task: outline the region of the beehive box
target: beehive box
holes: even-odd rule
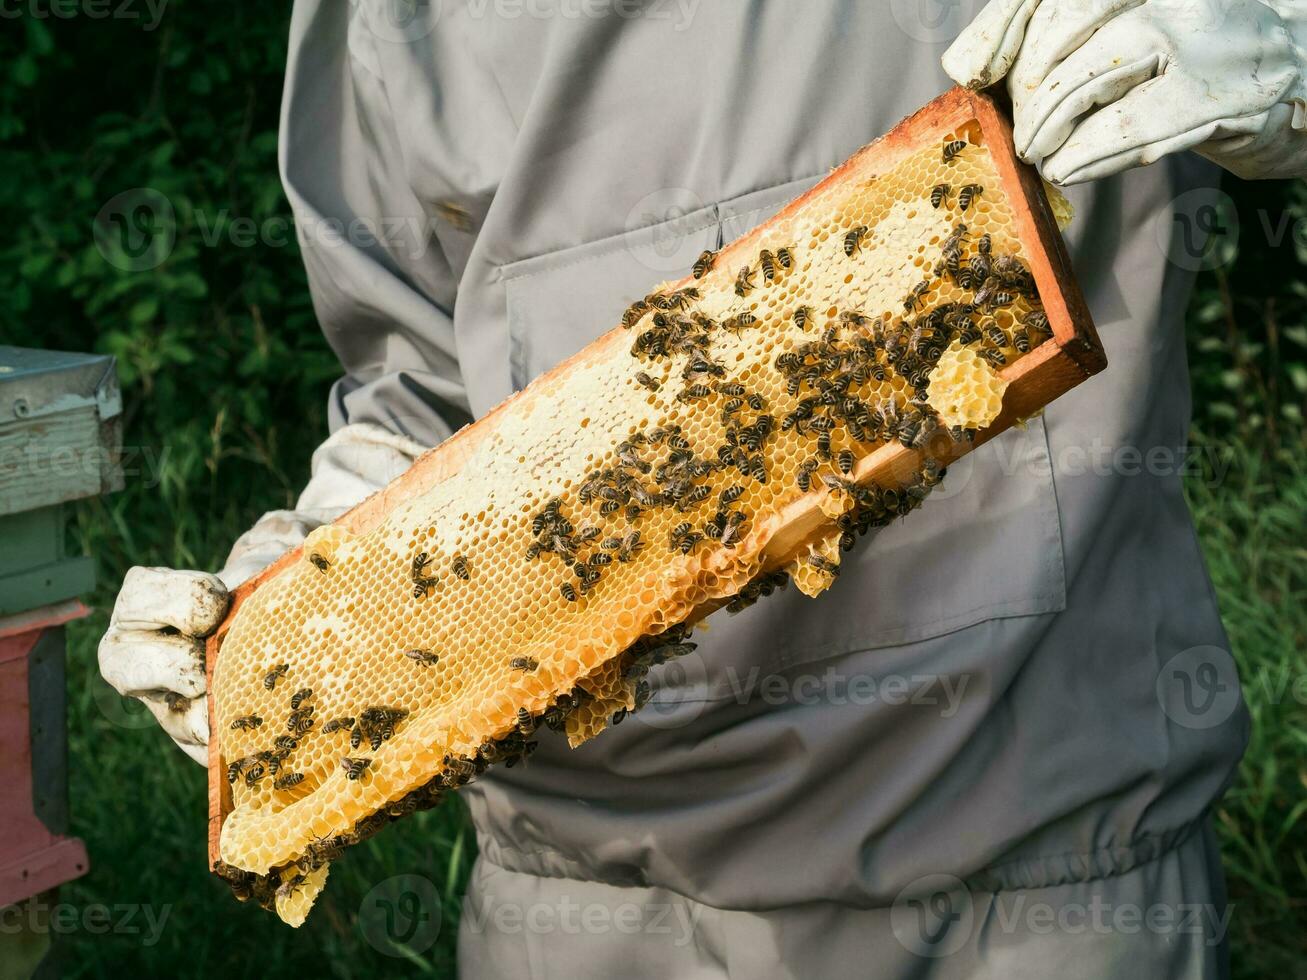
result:
[[[537,728],[553,727],[578,744],[644,701],[648,667],[688,649],[691,626],[721,606],[739,608],[789,583],[815,596],[838,575],[839,557],[861,534],[905,515],[926,497],[948,462],[1021,420],[1103,367],[1105,359],[1074,281],[1046,188],[1012,153],[1010,124],[989,97],[954,89],[869,146],[768,222],[614,316],[612,331],[419,460],[410,471],[238,590],[230,617],[210,642],[210,861],[242,898],[254,897],[298,925],[322,886],[330,860],[392,819],[430,805],[494,763],[512,764],[529,755]]]

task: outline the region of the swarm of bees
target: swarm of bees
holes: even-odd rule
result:
[[[953,343],[968,346],[998,368],[1051,333],[1030,272],[1017,256],[997,254],[994,241],[969,229],[990,211],[983,185],[956,176],[929,189],[929,200],[946,232],[906,294],[889,311],[831,307],[815,298],[778,311],[750,301],[783,294],[787,274],[803,266],[799,246],[770,246],[728,263],[715,250],[702,252],[691,271],[693,285],[661,289],[632,302],[620,320],[631,333],[632,383],[649,406],[671,406],[671,415],[630,429],[562,496],[540,500],[530,515],[531,534],[524,556],[550,570],[549,597],[582,607],[649,549],[681,557],[739,547],[765,523],[753,502],[760,486],[791,480],[801,493],[825,494],[838,504],[838,550],[811,551],[789,566],[806,591],[814,571],[833,580],[840,572],[839,553],[851,550],[859,537],[902,517],[921,504],[944,476],[944,468],[929,457],[933,439],[966,439],[975,433],[945,427],[927,400],[931,373]],[[368,780],[378,764],[373,757],[409,714],[387,704],[349,708],[352,714],[318,719],[312,689],[292,693],[284,726],[248,714],[231,723],[249,739],[276,737],[228,766],[228,781],[300,795],[324,778]],[[466,755],[447,755],[437,776],[340,834],[311,842],[293,874],[273,887],[294,890],[308,873],[395,818],[429,807],[494,764],[517,765],[532,755],[541,729],[560,731],[590,696],[577,687],[537,713],[519,708],[509,730]],[[619,659],[635,711],[652,696],[649,670],[694,650],[690,626],[680,625],[636,641]],[[449,561],[443,596],[463,591],[457,584],[481,579],[481,560],[434,550],[402,558],[394,572],[418,600],[443,588],[437,570]],[[875,447],[891,443],[924,452],[919,474],[902,486],[879,486],[860,482],[859,464]],[[317,733],[337,738],[339,772],[293,771],[296,747]],[[775,357],[741,372],[731,341],[763,326],[785,339]],[[789,585],[790,572],[768,566],[731,598],[725,607],[733,614]],[[874,251],[869,226],[841,227],[830,244],[839,264]],[[530,676],[530,687],[553,678],[535,657],[505,653],[498,669]],[[263,901],[270,893],[265,879],[232,870],[229,878],[239,893]],[[441,661],[433,649],[396,649],[425,672]],[[970,144],[960,138],[942,144],[943,162],[957,162]],[[262,678],[270,692],[290,670],[280,663]],[[799,446],[798,458],[780,460],[776,446],[782,432],[784,447]],[[708,315],[701,290],[723,304]],[[309,560],[325,574],[332,562],[312,554]],[[1016,317],[1013,307],[1022,298],[1033,311]],[[625,707],[609,717],[617,725],[629,712]]]

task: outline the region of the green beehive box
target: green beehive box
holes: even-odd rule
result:
[[[94,563],[90,557],[67,555],[66,542],[67,502],[121,489],[121,400],[112,357],[0,346],[0,617],[47,605],[89,592],[94,585]]]

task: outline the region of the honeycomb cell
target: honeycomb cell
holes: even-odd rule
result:
[[[856,481],[862,461],[886,445],[920,446],[937,433],[957,440],[993,421],[1002,405],[1001,370],[1049,338],[1048,323],[1018,240],[1016,214],[976,125],[948,135],[967,143],[946,161],[941,142],[924,145],[872,179],[836,179],[723,254],[702,279],[662,285],[633,304],[617,327],[561,372],[533,383],[529,400],[506,403],[455,473],[396,505],[376,529],[357,535],[332,525],[312,533],[299,560],[246,598],[224,639],[212,686],[218,740],[233,799],[219,841],[224,873],[238,894],[248,892],[297,925],[322,887],[330,861],[392,820],[431,805],[490,766],[524,761],[547,728],[578,744],[639,708],[648,697],[647,669],[690,648],[689,626],[714,608],[741,609],[790,583],[815,596],[835,581],[841,554],[858,536],[913,510],[939,479],[928,465],[905,486],[866,486]],[[810,496],[827,522],[789,571],[767,571],[763,553],[786,511]],[[1055,212],[1069,214],[1060,195],[1050,191]],[[262,724],[232,727],[251,714]]]

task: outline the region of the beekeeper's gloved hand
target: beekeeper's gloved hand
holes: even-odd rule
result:
[[[336,431],[313,455],[311,477],[293,511],[269,512],[236,541],[224,567],[218,574],[136,566],[128,571],[112,612],[109,628],[98,647],[101,675],[120,694],[141,699],[176,743],[197,762],[207,764],[208,723],[202,641],[220,625],[230,603],[229,592],[299,544],[315,528],[334,519],[403,473],[424,449],[415,442],[372,424],[353,424]]]
[[[1191,148],[1245,179],[1307,176],[1307,3],[1302,0],[991,0],[943,56],[943,68],[959,84],[980,89],[1006,77],[1013,102],[1016,151],[1054,183],[1072,184],[1107,176]]]

